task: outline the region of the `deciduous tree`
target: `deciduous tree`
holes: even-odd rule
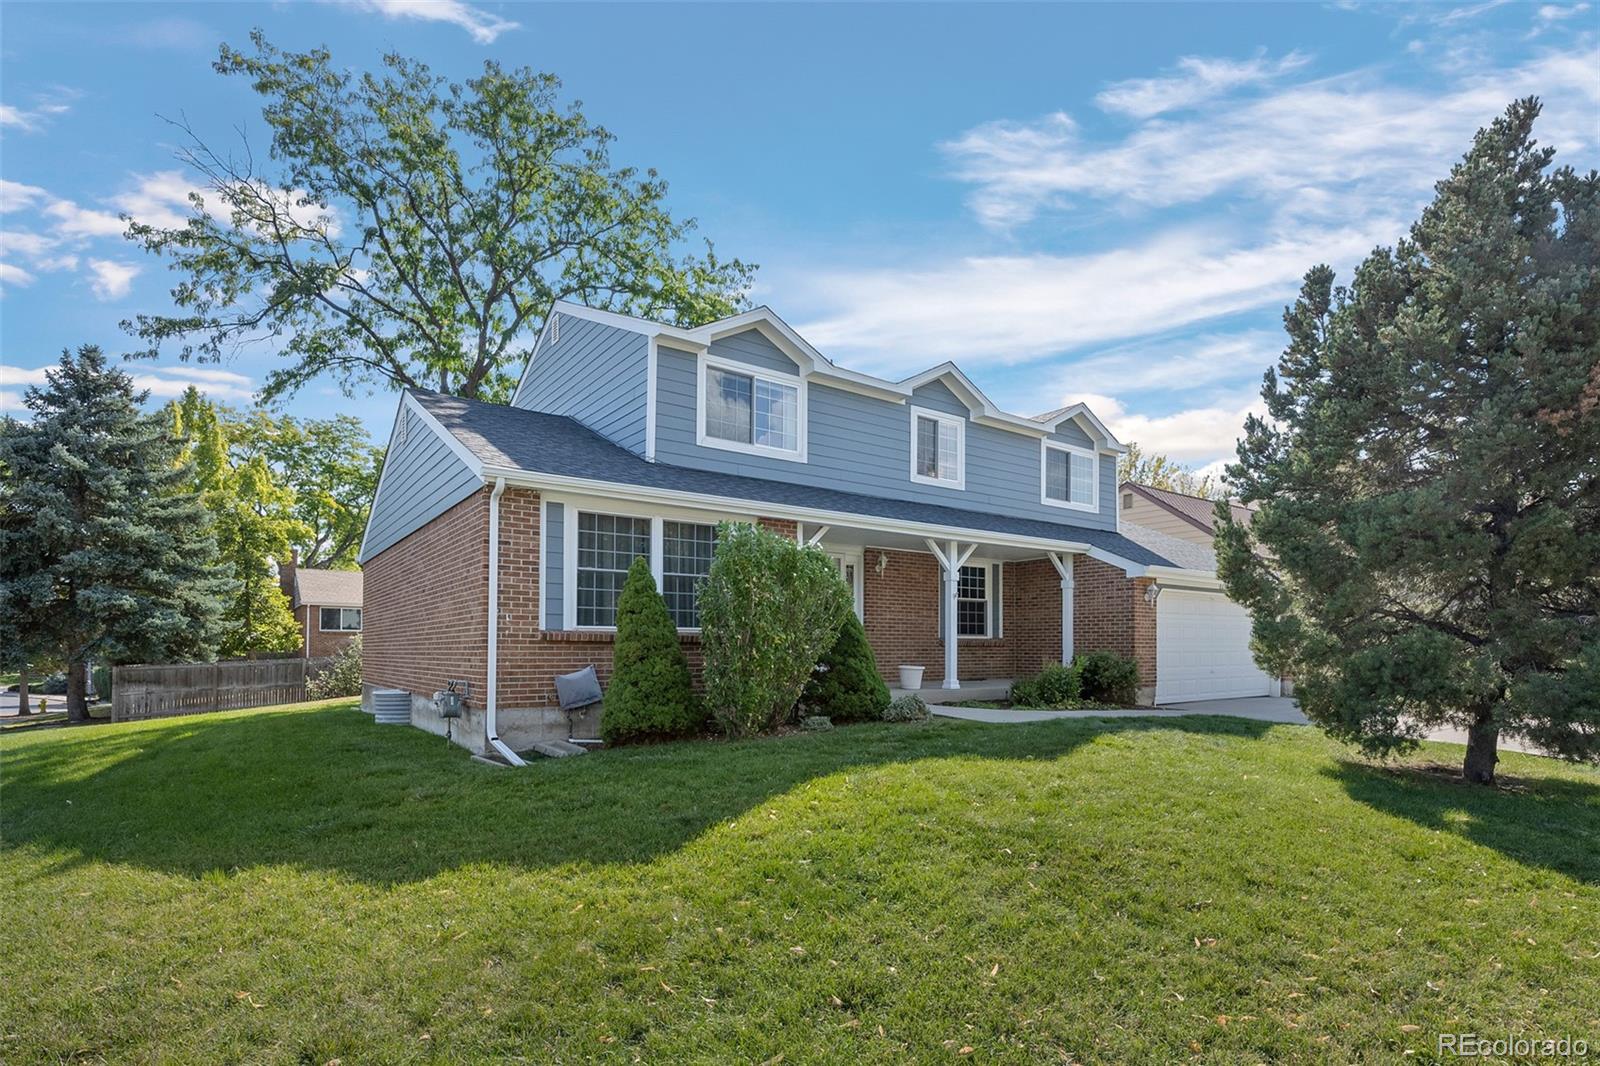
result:
[[[323,374],[349,386],[361,382],[420,385],[473,398],[504,400],[553,299],[574,298],[589,305],[697,326],[742,307],[754,267],[719,259],[707,241],[703,256],[684,251],[695,223],[675,220],[666,208],[667,185],[655,172],[611,165],[612,135],[560,100],[560,81],[552,75],[488,62],[478,77],[451,83],[416,60],[388,54],[380,72],[358,73],[333,61],[329,51],[282,52],[256,31],[249,51],[224,46],[214,66],[220,75],[243,78],[262,99],[262,116],[271,134],[269,171],[245,148],[237,156],[218,150],[185,127],[191,141],[182,155],[206,187],[192,197],[193,216],[178,228],[131,221],[128,236],[169,260],[182,279],[172,292],[176,314],[144,314],[124,325],[156,351],[171,342],[181,357],[212,362],[261,337],[277,337],[287,364],[268,376],[262,397],[269,400]]]

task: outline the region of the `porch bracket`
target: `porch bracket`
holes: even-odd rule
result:
[[[805,546],[810,547],[818,545],[826,534],[831,530],[831,526],[827,525],[822,525],[804,541]]]

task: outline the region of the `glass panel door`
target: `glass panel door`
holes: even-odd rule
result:
[[[858,618],[864,621],[861,567],[861,552],[829,551],[829,557],[834,563],[842,579],[852,592],[853,608]]]

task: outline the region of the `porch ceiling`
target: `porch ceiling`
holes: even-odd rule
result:
[[[821,540],[822,546],[829,549],[862,550],[870,548],[877,548],[895,551],[928,553],[926,538],[922,536],[876,530],[870,528],[830,525]],[[976,554],[984,559],[1008,562],[1042,558],[1046,555],[1042,550],[992,544],[979,537],[964,536],[957,539],[963,545],[975,543],[979,545]],[[816,523],[806,523],[803,528],[803,535],[808,541],[821,526]]]

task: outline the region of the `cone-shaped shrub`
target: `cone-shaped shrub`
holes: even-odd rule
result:
[[[696,732],[702,723],[701,705],[692,688],[690,672],[673,623],[644,557],[635,558],[619,598],[613,674],[602,704],[601,735],[609,743],[668,738]]]
[[[853,611],[847,611],[834,642],[814,669],[800,702],[804,714],[826,716],[837,722],[880,720],[891,699],[888,687],[879,675],[874,654],[868,642],[861,622]]]

